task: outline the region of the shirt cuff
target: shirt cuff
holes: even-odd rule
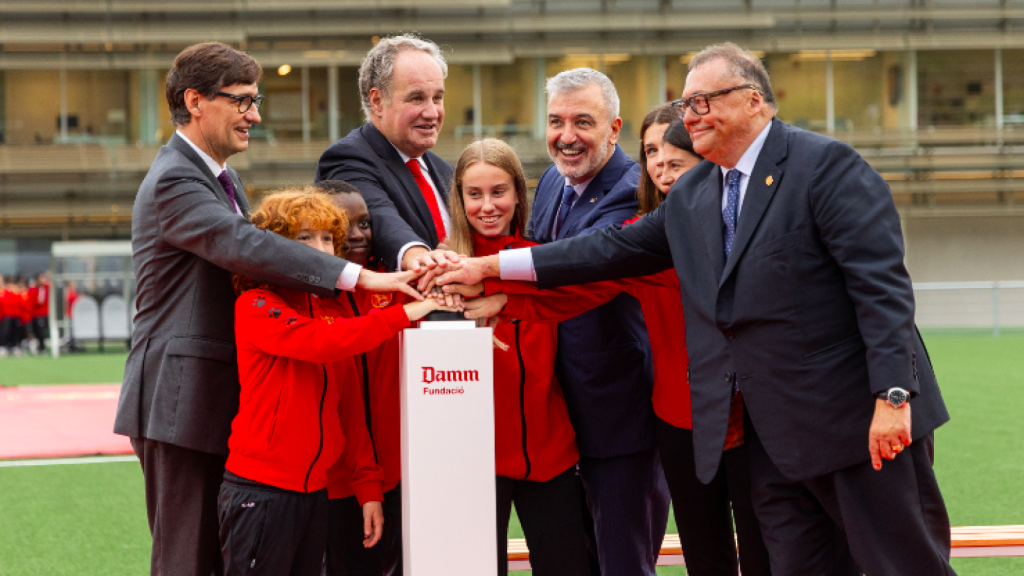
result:
[[[358,279],[363,267],[350,261],[343,269],[336,283],[335,288],[339,290],[350,292],[354,291],[357,285]]]
[[[532,254],[529,248],[519,248],[521,249],[505,250],[498,252],[499,260],[500,278],[503,280],[515,280],[536,282],[536,274]]]
[[[415,241],[405,244],[400,250],[397,256],[396,271],[403,271],[402,264],[405,254],[407,250],[415,246],[421,246],[427,249],[427,250],[431,250],[429,246],[422,242]]]

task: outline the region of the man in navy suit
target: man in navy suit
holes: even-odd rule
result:
[[[602,574],[609,576],[653,576],[667,521],[669,496],[655,445],[655,422],[651,400],[653,386],[650,347],[638,300],[624,293],[606,304],[559,325],[556,373],[565,396],[581,456],[579,466],[595,528],[597,554]],[[548,99],[546,141],[554,164],[539,178],[527,233],[542,243],[589,234],[632,218],[638,208],[636,196],[640,167],[616,144],[622,125],[616,88],[603,73],[584,68],[563,72],[547,81]]]
[[[628,227],[502,255],[499,261],[469,261],[440,281],[475,282],[474,276],[528,269],[543,287],[651,274],[672,267],[677,271],[685,313],[697,474],[706,482],[715,475],[730,426],[730,409],[739,404],[743,412],[741,432],[747,445],[754,503],[775,574],[885,574],[932,576],[951,574],[949,520],[933,469],[933,430],[949,419],[928,356],[915,326],[913,288],[905,266],[900,219],[886,183],[852,148],[835,140],[791,127],[774,118],[777,106],[762,62],[733,44],[708,47],[691,61],[683,98],[678,104],[697,151],[707,159],[678,180],[662,206]]]

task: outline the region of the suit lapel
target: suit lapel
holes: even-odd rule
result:
[[[208,183],[218,198],[234,212],[234,207],[229,200],[227,195],[215,174],[213,174],[207,165],[191,146],[186,142],[175,131],[167,145],[182,154],[200,170],[208,178]],[[236,191],[240,188],[236,181]]]
[[[433,230],[433,218],[417,183],[396,149],[371,122],[366,127],[366,137],[376,153],[383,161],[388,170],[400,181],[404,192],[412,203],[418,215],[428,230]],[[435,230],[430,240],[435,246],[439,241]],[[398,193],[400,192],[388,189],[387,193]],[[436,171],[431,170],[431,175]]]
[[[228,171],[235,188],[235,199],[242,216],[248,219],[250,215],[251,208],[245,193],[244,187],[237,173],[233,169]]]
[[[449,193],[449,187],[451,183],[442,180],[441,172],[438,167],[437,163],[432,160],[430,152],[423,154],[423,159],[426,163],[428,167],[430,176],[436,188],[439,192],[446,209],[450,206]]]
[[[564,179],[553,166],[547,173],[552,175],[545,182],[538,182],[537,195],[542,201],[534,201],[533,207],[537,212],[536,222],[539,228],[531,230],[532,236],[535,240],[544,243],[556,240],[551,235],[561,196],[561,191],[564,187]],[[551,195],[545,200],[544,195]]]
[[[738,221],[733,246],[721,277],[722,284],[735,268],[758,226],[782,179],[783,171],[777,164],[787,155],[787,143],[783,125],[774,119],[772,127],[756,162],[748,182]]]
[[[711,173],[704,181],[697,193],[697,206],[698,218],[703,230],[703,235],[716,277],[721,277],[725,262],[722,228],[723,224],[721,206],[721,196],[723,184],[723,177],[720,169],[717,165],[712,168]]]

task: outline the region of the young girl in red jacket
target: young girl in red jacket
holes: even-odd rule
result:
[[[435,301],[416,302],[352,319],[340,317],[311,294],[258,283],[236,275],[236,338],[241,388],[239,412],[233,422],[225,473],[218,504],[225,575],[320,575],[327,536],[327,471],[341,456],[354,471],[353,486],[363,510],[365,544],[372,547],[381,535],[382,474],[374,459],[358,398],[346,395],[345,380],[354,380],[353,356],[379,345],[440,304]],[[257,226],[332,254],[342,254],[347,220],[325,195],[306,189],[273,194],[263,201],[251,220]]]
[[[375,458],[384,475],[383,529],[380,541],[372,549],[364,546],[362,512],[353,486],[354,472],[345,460],[341,459],[327,471],[329,502],[328,508],[329,522],[326,571],[329,576],[401,576],[403,572],[402,552],[400,413],[399,380],[399,342],[396,336],[354,358],[355,376],[345,382],[346,397],[358,397]],[[372,256],[372,220],[363,197],[355,186],[343,181],[325,181],[318,183],[317,188],[330,195],[332,202],[346,213],[349,222],[346,239],[347,260],[368,268],[384,271]],[[406,304],[409,298],[401,292],[388,293],[348,292],[329,302],[324,301],[343,318],[360,318],[372,312]]]
[[[688,362],[684,332],[678,328],[685,323],[676,270],[672,269],[653,275],[541,291],[534,284],[486,279],[486,292],[495,296],[466,303],[468,308],[502,309],[502,316],[537,322],[559,322],[596,307],[625,291],[640,300],[650,337],[655,373],[652,402],[656,415],[658,448],[669,487],[682,548],[686,551],[687,573],[693,576],[724,576],[738,573],[734,521],[739,540],[739,564],[743,575],[760,576],[770,574],[767,550],[751,503],[749,475],[742,433],[742,397],[739,393],[734,399],[723,457],[716,477],[706,486],[696,476],[693,451]],[[642,126],[641,163],[645,166],[638,191],[640,211],[627,225],[660,205],[676,179],[703,159],[694,152],[690,137],[670,106],[661,106],[650,113]],[[475,317],[483,312],[470,311],[467,315]],[[462,290],[467,296],[476,291]]]
[[[564,398],[555,377],[556,325],[515,321],[498,326],[494,333],[494,384],[498,542],[498,574],[507,574],[507,531],[513,502],[526,537],[533,571],[536,576],[566,576],[590,574],[584,518],[584,495],[576,467],[579,457]],[[500,140],[486,139],[467,146],[456,164],[451,196],[451,232],[445,242],[453,251],[470,256],[490,256],[501,250],[534,245],[522,237],[528,217],[527,190],[523,168],[512,148]]]

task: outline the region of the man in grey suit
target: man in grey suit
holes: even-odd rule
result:
[[[463,263],[465,269],[440,280],[474,283],[474,277],[498,273],[505,279],[535,279],[544,287],[651,274],[674,267],[679,278],[689,360],[696,471],[704,482],[714,477],[728,433],[741,434],[749,452],[753,503],[767,544],[773,574],[891,574],[930,576],[951,573],[949,521],[932,467],[933,431],[949,419],[924,345],[915,327],[912,283],[905,267],[899,217],[886,183],[849,145],[780,123],[767,72],[760,60],[732,44],[709,47],[693,58],[679,108],[696,150],[707,159],[678,180],[661,207],[628,227]],[[729,413],[734,405],[744,414],[733,427]]]
[[[231,279],[234,273],[332,298],[338,289],[400,290],[419,298],[407,284],[415,274],[378,274],[256,227],[247,220],[249,205],[237,173],[225,164],[230,156],[248,149],[249,129],[260,121],[258,84],[263,70],[253,58],[222,43],[204,43],[186,48],[177,58],[166,80],[166,96],[177,131],[159,152],[136,197],[133,212],[133,265],[139,287],[132,350],[128,356],[114,431],[130,437],[144,472],[148,518],[153,540],[151,567],[152,574],[199,576],[222,573],[218,533],[217,496],[224,469],[231,423],[238,409],[239,386],[234,333],[234,294]]]

